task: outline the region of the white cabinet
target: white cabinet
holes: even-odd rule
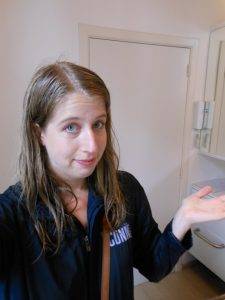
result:
[[[225,220],[218,221],[214,221],[201,223],[197,223],[192,226],[193,238],[193,246],[190,250],[190,253],[223,280],[225,281]],[[197,183],[192,185],[192,192],[195,192],[201,188],[206,185],[212,186],[214,191],[210,195],[206,197],[209,201],[214,197],[218,196],[225,193],[225,179],[216,179]]]

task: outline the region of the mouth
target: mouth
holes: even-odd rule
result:
[[[94,165],[95,161],[94,157],[93,159],[85,160],[76,160],[77,163],[83,166],[90,166]]]

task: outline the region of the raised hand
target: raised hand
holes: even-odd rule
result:
[[[193,223],[203,222],[208,221],[219,220],[225,218],[225,194],[218,197],[210,199],[205,199],[204,197],[209,194],[212,190],[211,186],[206,186],[197,192],[184,199],[181,206],[178,210],[174,217],[172,228],[174,234],[177,238],[181,240],[185,234],[190,228]]]

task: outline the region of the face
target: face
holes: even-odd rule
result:
[[[48,156],[49,164],[50,168],[57,177],[64,180],[72,186],[88,177],[92,174],[103,154],[106,146],[107,138],[106,130],[105,126],[106,122],[106,111],[104,101],[98,97],[91,97],[80,94],[70,94],[61,102],[56,106],[52,114],[45,127],[41,131],[41,143],[45,146]]]

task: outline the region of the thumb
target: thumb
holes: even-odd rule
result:
[[[212,192],[213,190],[211,186],[206,186],[202,188],[198,191],[199,192],[194,193],[194,195],[200,198],[205,196]]]

